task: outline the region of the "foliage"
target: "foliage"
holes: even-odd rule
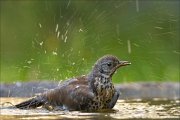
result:
[[[113,54],[124,60],[132,61],[132,65],[121,69],[114,77],[115,82],[140,81],[171,81],[178,81],[179,79],[180,54],[179,31],[179,1],[171,0],[167,1],[121,0],[117,1],[113,0],[108,1],[94,0],[48,0],[44,1],[38,0],[23,0],[15,1],[11,0],[5,1],[1,1],[1,41],[1,82],[11,82],[19,80],[23,81],[30,80],[60,80],[83,74],[87,74],[91,69],[91,67],[98,58],[106,54]]]

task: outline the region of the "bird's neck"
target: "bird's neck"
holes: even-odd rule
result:
[[[96,70],[93,70],[90,74],[89,72],[88,79],[91,83],[92,82],[97,81],[97,79],[98,77],[98,80],[101,79],[107,79],[111,80],[111,75],[105,74],[107,73],[102,73]]]

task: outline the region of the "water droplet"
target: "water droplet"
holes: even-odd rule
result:
[[[58,31],[57,35],[57,39],[58,37],[59,39],[60,31]]]
[[[83,31],[80,27],[79,32],[83,32]]]
[[[41,47],[43,45],[43,41],[39,43]]]
[[[33,62],[29,60],[29,61],[26,62],[29,64],[31,64]]]
[[[131,44],[130,40],[127,40],[128,53],[130,54],[131,52]]]
[[[67,36],[66,35],[64,41],[66,44],[67,40]]]
[[[153,28],[160,29],[164,29],[161,27],[157,26]]]
[[[57,52],[53,51],[53,53],[52,51],[53,55],[57,55]]]
[[[39,24],[38,24],[41,29],[42,27],[42,26],[40,22]]]
[[[56,24],[56,27],[55,32],[59,31],[58,30],[58,24]]]

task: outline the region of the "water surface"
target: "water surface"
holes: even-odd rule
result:
[[[160,99],[156,98],[158,99],[148,100],[143,100],[139,99],[131,100],[118,100],[118,101],[113,110],[106,110],[97,112],[93,112],[67,111],[49,111],[43,108],[32,109],[30,110],[9,109],[1,109],[1,116],[0,114],[1,119],[9,120],[12,119],[41,119],[45,120],[54,119],[105,119],[109,119],[113,120],[118,119],[129,119],[127,120],[134,119],[148,119],[152,120],[157,119],[168,119],[170,120],[175,119],[179,119],[180,115],[180,100],[174,100]],[[26,99],[24,98],[1,98],[1,106],[2,108],[2,103],[7,102],[7,101],[12,103],[13,104],[18,103]],[[4,104],[4,106],[8,106],[8,104]]]

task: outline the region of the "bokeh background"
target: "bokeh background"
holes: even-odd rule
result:
[[[125,82],[154,81],[178,81],[180,78],[180,37],[179,35],[180,1],[176,0],[92,0],[10,0],[1,0],[0,2],[1,52],[1,82],[29,81],[36,80],[61,80],[88,73],[95,62],[98,58],[106,54],[111,54],[115,55],[121,59],[130,61],[132,65],[122,68],[113,77],[114,83]]]

